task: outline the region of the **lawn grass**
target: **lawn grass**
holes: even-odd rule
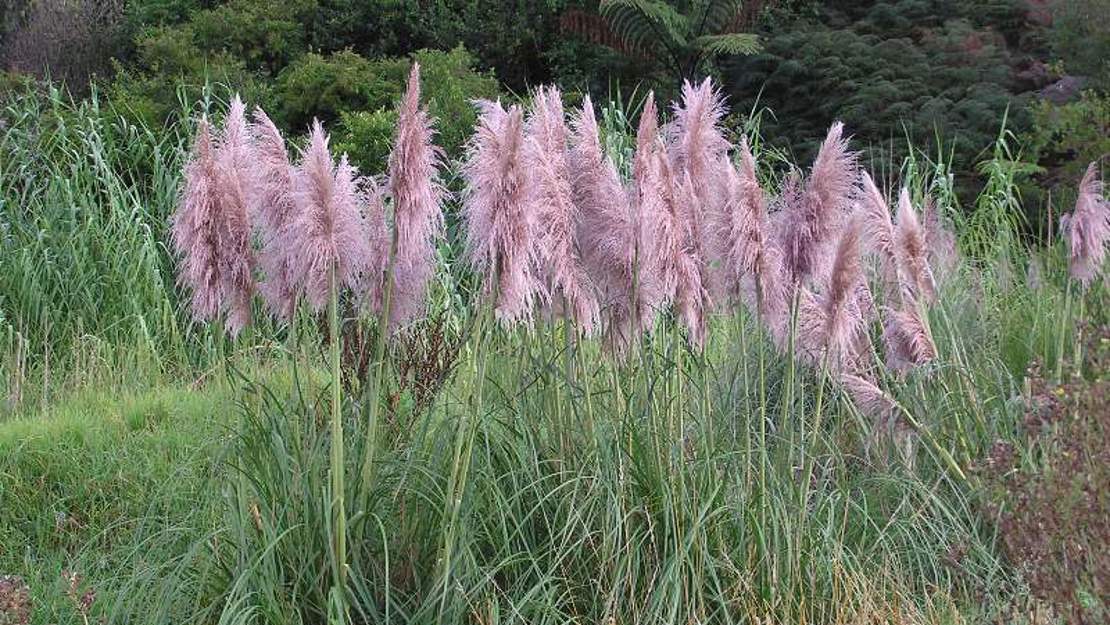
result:
[[[171,386],[121,393],[88,389],[54,403],[49,409],[0,421],[0,559],[0,574],[19,575],[28,583],[35,608],[33,623],[81,622],[63,573],[72,572],[80,575],[79,594],[91,590],[98,593],[94,609],[99,611],[115,599],[121,583],[147,563],[171,557],[211,529],[214,520],[212,480],[220,472],[219,451],[229,435],[229,416],[235,412],[232,396],[225,388],[197,389]]]

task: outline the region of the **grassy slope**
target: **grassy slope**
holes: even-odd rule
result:
[[[0,562],[0,574],[21,575],[29,585],[36,608],[35,622],[68,622],[78,616],[68,596],[63,571],[77,572],[83,579],[79,591],[95,590],[101,605],[109,601],[120,581],[142,572],[138,569],[174,555],[211,526],[213,516],[208,482],[217,465],[215,455],[233,409],[226,391],[196,391],[185,387],[164,387],[141,392],[120,394],[87,390],[57,403],[44,412],[0,422]]]

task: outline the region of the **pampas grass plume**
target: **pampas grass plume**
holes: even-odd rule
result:
[[[486,276],[485,287],[486,292],[496,291],[495,314],[503,324],[528,319],[541,288],[536,272],[538,262],[537,225],[528,196],[528,177],[523,158],[523,113],[519,106],[513,105],[507,112],[499,102],[477,102],[479,117],[476,131],[468,146],[467,159],[463,167],[463,177],[466,183],[463,199],[462,214],[467,227],[467,255],[471,266]]]
[[[393,202],[396,244],[392,261],[392,275],[386,278],[392,280],[391,327],[399,328],[420,316],[424,308],[428,283],[435,271],[436,257],[436,242],[442,235],[443,221],[440,204],[444,192],[437,176],[442,153],[433,143],[434,129],[426,109],[420,107],[420,66],[413,63],[398,118],[397,132],[389,163],[389,187]]]
[[[308,144],[302,152],[302,163],[295,176],[293,195],[297,213],[286,242],[290,247],[288,254],[296,281],[313,310],[320,311],[328,301],[330,276],[333,269],[336,277],[335,288],[357,288],[362,282],[362,274],[371,270],[374,256],[369,232],[359,208],[359,196],[354,170],[343,156],[337,166],[329,150],[329,140],[319,120],[313,122]]]
[[[1081,181],[1075,207],[1071,215],[1062,220],[1062,230],[1069,246],[1069,267],[1071,275],[1085,287],[1089,286],[1100,272],[1105,261],[1107,244],[1110,240],[1110,203],[1103,196],[1103,182],[1099,179],[1097,162],[1092,162],[1088,167]]]

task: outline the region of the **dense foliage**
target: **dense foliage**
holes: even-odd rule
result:
[[[974,165],[997,136],[1004,116],[1009,130],[1028,137],[1029,149],[1019,155],[1046,169],[1026,191],[1042,204],[1041,187],[1054,187],[1061,174],[1073,174],[1098,152],[1097,142],[1082,135],[1098,129],[1098,99],[1109,84],[1107,0],[994,0],[972,3],[949,0],[923,0],[822,2],[818,0],[711,0],[627,2],[623,0],[546,0],[539,2],[293,0],[277,3],[260,0],[139,0],[105,3],[46,1],[11,3],[0,21],[0,66],[26,71],[43,62],[75,88],[91,74],[108,75],[114,102],[148,125],[159,126],[182,109],[179,103],[203,97],[205,83],[222,82],[271,110],[283,128],[300,134],[313,117],[342,124],[343,144],[363,167],[380,166],[382,132],[409,58],[420,49],[446,53],[423,62],[443,64],[443,93],[433,95],[433,108],[449,126],[440,129],[449,153],[456,156],[465,126],[474,120],[464,101],[494,94],[493,78],[511,95],[543,82],[560,82],[567,90],[626,97],[649,86],[668,99],[676,93],[682,75],[712,74],[720,78],[735,111],[770,109],[763,119],[773,144],[803,160],[810,157],[823,129],[840,118],[874,162],[895,170],[911,144],[930,145],[955,163],[960,185],[971,191],[983,181]],[[114,6],[114,11],[99,9],[96,29],[73,29],[92,6]],[[1062,77],[1064,94],[1043,105],[1040,92]],[[36,35],[60,30],[72,33],[65,37]],[[1095,90],[1080,101],[1079,89]],[[105,59],[118,59],[111,71]]]

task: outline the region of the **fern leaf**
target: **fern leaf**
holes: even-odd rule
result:
[[[749,55],[756,54],[762,49],[757,35],[746,33],[727,33],[729,34],[708,35],[697,38],[694,43],[702,49],[714,55]]]

